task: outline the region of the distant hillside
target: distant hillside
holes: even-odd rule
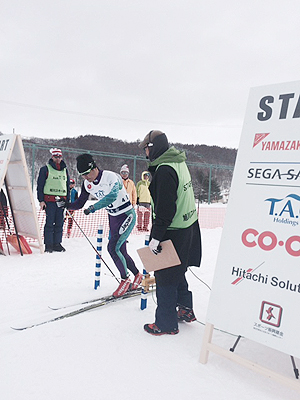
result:
[[[126,156],[118,157],[95,157],[100,168],[107,169],[119,172],[120,168],[124,163],[128,164],[131,172],[130,177],[137,182],[140,178],[143,170],[147,169],[147,164],[142,151],[138,146],[138,141],[132,142],[128,142],[104,136],[88,135],[72,138],[64,138],[57,140],[34,138],[27,139],[23,138],[24,146],[29,169],[31,171],[33,161],[32,154],[32,150],[25,144],[32,145],[37,145],[34,154],[34,175],[36,180],[38,174],[39,168],[47,162],[50,157],[50,153],[45,149],[38,149],[39,145],[52,147],[69,148],[64,151],[64,159],[66,162],[71,176],[78,180],[78,175],[76,169],[76,157],[78,150],[112,153],[126,155],[139,156],[143,159],[137,161],[136,168],[136,176],[132,177],[133,169],[133,160],[126,159]],[[216,146],[198,145],[191,145],[178,143],[174,143],[175,147],[186,151],[187,158],[188,162],[199,163],[204,167],[200,169],[207,175],[209,170],[203,166],[208,164],[221,165],[229,167],[233,167],[236,159],[236,149],[230,149]],[[224,169],[213,169],[213,178],[220,184],[221,189],[230,187],[232,171]],[[197,167],[190,167],[193,180],[197,180],[196,173]]]
[[[201,161],[210,164],[221,165],[234,166],[236,158],[237,150],[235,149],[231,149],[223,147],[203,145],[190,145],[186,144],[174,143],[175,147],[180,148],[185,150],[188,157],[188,161],[201,162]]]

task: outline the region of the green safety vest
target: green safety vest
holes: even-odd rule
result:
[[[187,166],[185,162],[176,163],[174,162],[168,162],[159,164],[158,168],[163,165],[167,165],[173,168],[176,172],[178,176],[179,181],[177,191],[176,212],[171,223],[168,228],[168,230],[177,229],[182,229],[187,228],[193,224],[198,218],[196,209],[194,193],[192,185],[192,180]]]
[[[53,168],[50,164],[47,164],[48,172],[48,176],[45,183],[44,190],[44,194],[49,195],[67,196],[67,176],[66,167],[62,170],[57,170]]]

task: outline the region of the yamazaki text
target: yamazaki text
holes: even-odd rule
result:
[[[300,236],[295,235],[290,237],[286,241],[278,240],[277,236],[273,232],[267,231],[260,233],[256,229],[249,228],[244,231],[241,238],[243,243],[246,247],[251,248],[258,246],[261,249],[265,251],[270,251],[274,249],[277,245],[285,248],[288,254],[294,257],[300,257]],[[296,246],[297,250],[294,249]]]

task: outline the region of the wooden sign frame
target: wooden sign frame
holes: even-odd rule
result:
[[[41,234],[38,221],[35,204],[31,187],[22,140],[20,135],[11,134],[13,135],[0,135],[0,189],[4,183],[10,200],[10,204],[14,217],[14,221],[15,227],[19,235],[32,238],[36,240],[41,253],[44,252]]]

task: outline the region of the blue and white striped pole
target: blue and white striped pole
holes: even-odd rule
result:
[[[144,286],[142,286],[141,301],[141,307],[140,305],[141,310],[142,310],[146,309],[147,305],[147,293]],[[150,235],[146,235],[145,238],[145,246],[148,246],[149,244]],[[148,273],[144,268],[143,270],[144,280],[146,276]]]
[[[103,231],[103,227],[104,226],[100,225],[98,230],[97,237],[97,250],[99,254],[96,254],[95,274],[95,276],[94,289],[97,290],[97,289],[100,285],[101,264],[101,263],[102,249]]]

